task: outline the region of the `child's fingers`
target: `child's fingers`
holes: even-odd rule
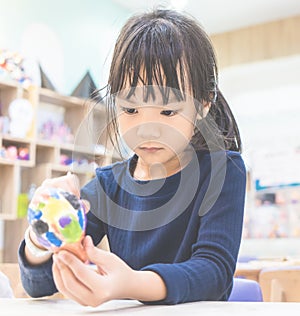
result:
[[[78,198],[80,195],[80,186],[78,177],[74,174],[68,173],[67,175],[60,177],[56,178],[46,179],[43,182],[41,186],[43,188],[58,188],[71,193],[77,196]]]
[[[110,264],[113,259],[112,257],[114,256],[113,254],[105,250],[100,249],[94,246],[90,236],[86,236],[84,239],[83,244],[87,254],[89,261],[97,265],[102,266],[106,266]]]
[[[55,260],[55,256],[53,257],[54,261],[52,268],[54,281],[58,291],[66,297],[75,301],[84,306],[88,306],[87,305],[80,297],[76,296],[75,296],[68,290],[66,285],[65,285],[67,274],[70,274],[70,271],[67,271],[67,270],[63,263],[62,263],[57,260]]]
[[[83,204],[85,213],[88,213],[90,210],[90,202],[88,200],[82,199],[81,198],[82,204]]]
[[[67,175],[60,177],[49,179],[45,179],[41,185],[41,186],[36,189],[31,201],[32,204],[36,205],[40,202],[44,202],[42,201],[49,196],[49,192],[48,189],[55,188],[71,193],[77,196],[78,197],[80,197],[80,189],[79,180],[77,176],[73,174],[69,173]],[[84,202],[86,208],[88,211],[90,207],[88,202]]]
[[[77,175],[73,174],[69,171],[66,176],[68,184],[69,184],[72,189],[72,191],[70,191],[78,197],[80,197],[80,184],[79,179]]]

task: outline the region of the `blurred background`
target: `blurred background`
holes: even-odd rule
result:
[[[113,47],[120,29],[124,23],[132,14],[158,7],[180,10],[197,18],[212,39],[219,63],[219,84],[235,115],[240,128],[243,142],[243,153],[248,173],[247,199],[241,255],[273,257],[290,256],[300,256],[300,106],[299,102],[300,80],[300,0],[186,0],[160,1],[116,0],[112,1],[86,0],[0,0],[0,114],[3,118],[0,133],[2,156],[0,160],[0,234],[0,262],[15,262],[17,248],[26,225],[25,213],[19,212],[25,192],[28,200],[31,185],[39,185],[39,180],[34,181],[32,175],[48,168],[53,161],[48,157],[60,150],[60,162],[69,150],[66,146],[58,147],[52,143],[37,142],[35,133],[22,139],[19,134],[6,136],[5,117],[9,116],[9,108],[14,98],[20,99],[19,85],[24,84],[25,91],[32,84],[46,89],[38,93],[39,100],[27,92],[22,94],[34,104],[48,103],[41,113],[47,116],[51,111],[49,104],[65,107],[68,102],[74,104],[74,99],[67,99],[70,95],[82,97],[85,84],[100,88],[106,85]],[[25,147],[33,159],[29,164],[18,164],[15,157],[8,157],[2,154],[12,147],[19,149]],[[15,66],[22,58],[25,76],[16,75],[18,84],[12,84],[6,69],[10,59]],[[66,170],[52,167],[50,177]],[[54,108],[55,119],[64,115]],[[17,198],[16,204],[7,200]],[[47,93],[48,89],[57,95]]]

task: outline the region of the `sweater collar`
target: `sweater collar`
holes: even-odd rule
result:
[[[162,197],[169,194],[174,194],[177,190],[179,186],[181,181],[185,181],[183,182],[187,184],[191,177],[199,177],[199,163],[197,155],[195,151],[193,151],[191,161],[183,169],[176,173],[168,177],[160,179],[150,180],[140,180],[134,179],[132,175],[132,171],[137,161],[138,157],[139,156],[135,155],[128,160],[126,166],[126,173],[124,178],[125,182],[125,190],[132,194],[140,196],[148,197],[149,196]]]

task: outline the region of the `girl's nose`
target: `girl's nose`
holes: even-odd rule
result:
[[[140,124],[137,128],[137,136],[143,139],[147,140],[158,139],[161,135],[161,129],[158,123],[154,122],[147,122]]]

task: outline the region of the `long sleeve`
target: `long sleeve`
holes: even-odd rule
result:
[[[206,201],[216,201],[210,210],[202,211],[196,216],[200,216],[200,223],[198,231],[197,241],[192,245],[192,254],[190,258],[184,262],[172,263],[161,263],[151,264],[141,269],[153,271],[159,274],[165,282],[167,289],[167,297],[162,301],[153,303],[172,304],[192,301],[209,300],[227,300],[232,287],[232,280],[240,244],[242,230],[245,190],[245,184],[246,174],[243,162],[239,155],[231,155],[224,166],[226,175],[224,181],[219,190],[206,196]],[[203,185],[199,193],[199,200],[203,202],[204,188],[208,188],[209,177],[206,185]],[[211,179],[216,181],[220,178],[216,174],[212,173]],[[217,188],[219,184],[217,182],[213,187]],[[221,173],[220,168],[215,172]],[[198,210],[201,208],[198,202]]]
[[[52,258],[43,264],[39,265],[30,265],[27,261],[25,257],[25,241],[23,240],[20,245],[18,253],[18,257],[22,284],[26,292],[32,297],[39,297],[48,296],[53,294],[57,292],[57,290],[53,280],[52,271]]]

